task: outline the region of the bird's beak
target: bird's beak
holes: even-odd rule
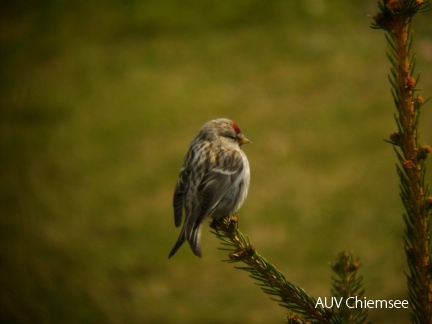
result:
[[[245,135],[241,135],[240,139],[239,140],[239,145],[242,145],[252,143],[250,140],[245,137],[243,136]]]

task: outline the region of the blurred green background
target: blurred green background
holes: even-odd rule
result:
[[[93,1],[43,0],[37,1],[1,1],[1,161],[1,237],[1,323],[263,323],[282,323],[286,311],[264,295],[246,274],[219,260],[228,258],[215,237],[203,229],[203,259],[195,258],[186,245],[170,261],[166,258],[180,231],[173,226],[172,193],[181,163],[190,141],[203,123],[218,116],[234,119],[254,144],[243,147],[251,163],[252,181],[248,199],[240,213],[240,229],[249,236],[257,250],[284,273],[287,279],[316,297],[330,296],[330,262],[345,248],[361,259],[367,299],[406,299],[405,274],[407,268],[402,248],[402,205],[399,200],[394,151],[382,140],[395,130],[383,31],[370,30],[370,16],[376,12],[376,1],[309,0],[163,1]],[[419,15],[415,21],[415,48],[424,98],[432,95],[432,31],[428,15]],[[408,314],[402,310],[370,310],[370,321],[384,323],[406,323]],[[421,141],[432,144],[431,103],[427,104],[423,115]]]

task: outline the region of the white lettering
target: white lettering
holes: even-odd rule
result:
[[[355,308],[355,306],[351,306],[353,302],[349,301],[352,299],[356,299],[358,297],[350,297],[346,299],[346,306],[349,308]]]
[[[316,309],[319,305],[320,306],[324,308],[333,308],[335,304],[336,308],[340,308],[341,305],[343,300],[343,297],[340,297],[339,300],[335,297],[330,297],[332,298],[328,300],[330,301],[327,301],[327,297],[324,297],[324,303],[320,296],[317,300],[315,307]]]
[[[388,306],[388,302],[385,300],[376,300],[375,303],[375,308],[385,308],[389,308]],[[390,305],[392,305],[392,301],[390,301]],[[385,306],[383,307],[383,303]],[[390,307],[391,309],[392,307],[392,306]],[[379,303],[379,307],[378,305]]]
[[[344,306],[350,309],[357,308],[371,308],[390,309],[394,308],[398,309],[403,308],[408,308],[409,300],[379,300],[381,299],[373,300],[368,300],[366,296],[360,299],[356,296],[346,298]],[[316,308],[319,306],[323,308],[332,308],[334,307],[339,308],[343,307],[342,305],[343,301],[343,297],[338,298],[334,297],[329,298],[325,297],[324,298],[318,297],[315,307]]]
[[[374,308],[375,304],[375,301],[371,300],[366,301],[366,296],[365,298],[365,308]]]
[[[339,302],[338,302],[336,297],[333,297],[337,308],[341,308],[340,307],[342,303],[343,297],[340,297]]]
[[[315,307],[316,308],[318,308],[318,306],[324,307],[323,303],[322,302],[321,297],[318,297]]]
[[[359,301],[356,295],[355,300],[356,300],[355,303],[355,308],[363,308],[363,303],[360,299]],[[366,307],[366,297],[364,297],[365,303],[365,309]],[[357,305],[360,303],[360,306]]]

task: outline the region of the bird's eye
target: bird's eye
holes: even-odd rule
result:
[[[227,135],[224,137],[230,138],[228,139],[236,140],[236,137],[231,135]]]

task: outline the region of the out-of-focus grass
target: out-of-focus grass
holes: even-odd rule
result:
[[[12,322],[112,323],[185,322],[282,322],[285,311],[265,296],[246,275],[219,261],[227,256],[217,249],[219,242],[205,229],[203,235],[204,259],[194,258],[186,245],[171,261],[166,257],[179,232],[173,225],[171,202],[173,187],[188,144],[201,124],[210,119],[223,116],[236,120],[253,144],[245,148],[253,172],[249,198],[240,213],[240,228],[248,235],[259,252],[275,264],[293,282],[317,297],[329,296],[330,272],[328,264],[341,249],[352,250],[361,260],[368,298],[405,299],[404,257],[402,249],[402,222],[393,150],[381,140],[394,130],[393,109],[386,76],[388,68],[383,34],[369,29],[367,14],[374,14],[374,2],[361,5],[335,1],[331,4],[312,0],[292,4],[281,1],[263,5],[259,1],[217,2],[134,2],[67,2],[43,1],[37,8],[23,2],[3,4],[1,24],[2,79],[1,84],[1,312],[2,320]],[[415,43],[425,96],[431,95],[432,83],[431,31],[425,18],[419,16]],[[382,322],[406,322],[406,312],[396,310],[372,310],[370,319]],[[422,140],[432,142],[430,103],[423,114]]]

